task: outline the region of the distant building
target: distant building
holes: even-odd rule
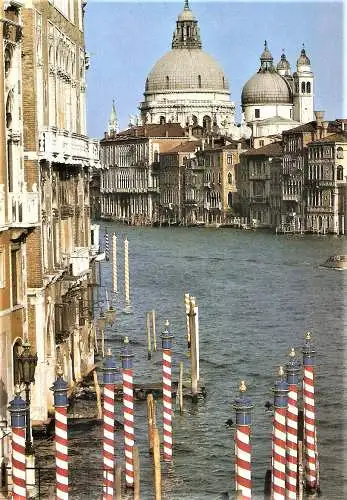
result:
[[[308,144],[308,155],[307,168],[305,173],[306,199],[306,227],[308,231],[317,232],[343,233],[347,230],[346,221],[346,196],[347,174],[347,132],[342,131],[337,133],[324,136]]]
[[[183,127],[191,125],[200,125],[207,131],[217,131],[223,134],[232,135],[238,131],[234,124],[235,105],[230,99],[229,85],[225,74],[217,62],[203,50],[198,23],[190,8],[187,0],[185,0],[184,9],[178,17],[172,41],[172,49],[159,59],[150,72],[146,80],[144,98],[139,107],[143,124],[160,123],[178,123]]]
[[[238,200],[241,215],[247,218],[249,223],[253,226],[263,228],[271,228],[275,229],[281,222],[281,213],[282,191],[281,187],[282,157],[282,142],[275,142],[256,149],[250,149],[244,152],[240,156],[240,161],[237,186],[238,190]]]
[[[178,124],[168,123],[163,125],[157,124],[148,124],[141,126],[135,126],[118,134],[112,130],[111,133],[106,132],[104,138],[100,142],[101,168],[101,180],[100,184],[101,200],[100,214],[102,218],[122,221],[131,224],[151,224],[158,221],[159,209],[159,154],[169,150],[187,140],[186,131]]]
[[[303,47],[296,65],[297,71],[292,75],[290,65],[283,52],[279,62],[275,68],[272,56],[265,40],[265,46],[260,58],[261,63],[258,72],[249,79],[243,87],[241,101],[246,123],[252,128],[253,137],[260,137],[277,134],[285,130],[292,128],[301,123],[306,123],[314,120],[314,87],[314,75],[311,68],[311,63]]]

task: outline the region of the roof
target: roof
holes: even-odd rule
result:
[[[292,103],[292,97],[289,85],[283,77],[274,71],[267,71],[265,72],[258,72],[249,79],[244,86],[242,91],[241,100],[243,105],[250,104],[279,103]]]
[[[310,133],[315,132],[317,129],[317,121],[315,120],[299,126],[282,132],[284,133],[282,134],[301,133],[307,132]],[[329,122],[328,129],[329,132],[339,132],[339,129],[335,122]]]
[[[279,123],[284,124],[292,124],[294,128],[296,124],[301,123],[290,118],[286,118],[282,116],[278,115],[267,118],[258,120],[256,121],[257,126],[264,125],[266,125],[275,123],[275,124]]]
[[[331,134],[326,137],[310,142],[308,146],[313,145],[321,143],[328,143],[343,142],[347,142],[347,132],[343,133],[342,131],[341,133],[337,133]]]
[[[282,143],[280,142],[274,142],[259,148],[253,148],[248,150],[243,153],[242,152],[242,156],[281,156],[283,151],[282,148]]]
[[[192,141],[188,141],[180,144],[169,150],[164,153],[166,154],[181,153],[190,152],[195,152],[197,147],[201,145],[201,141],[196,140]]]
[[[139,138],[143,138],[158,137],[162,138],[171,137],[185,137],[185,131],[180,124],[176,123],[167,123],[165,124],[148,124],[140,126],[135,126],[130,128],[115,135],[114,137],[105,139],[108,140],[112,140],[132,138],[134,137]]]

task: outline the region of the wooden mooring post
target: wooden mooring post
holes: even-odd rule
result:
[[[160,441],[159,432],[156,426],[153,430],[153,456],[154,478],[154,486],[155,500],[161,500],[161,475],[160,452]]]
[[[155,352],[157,351],[156,336],[156,319],[155,310],[152,310],[151,312],[152,326],[153,344],[153,351]]]
[[[133,456],[134,476],[134,500],[140,500],[140,464],[139,451],[137,445],[133,445]]]
[[[99,384],[96,370],[94,368],[93,373],[93,377],[95,389],[97,406],[97,415],[99,420],[103,419],[102,418],[102,414],[101,395],[100,386]]]
[[[149,452],[153,454],[153,431],[156,424],[156,411],[155,402],[153,398],[153,394],[148,394],[147,399],[147,410],[148,432],[148,444]]]
[[[197,367],[197,351],[196,347],[195,322],[195,298],[190,296],[189,326],[190,336],[190,349],[191,371],[191,390],[192,402],[195,403],[198,401],[198,390]]]
[[[148,311],[146,314],[146,326],[147,344],[147,359],[150,360],[151,360],[152,351],[151,342],[151,331],[150,318],[150,314]]]
[[[115,500],[121,500],[122,492],[122,469],[121,465],[117,462],[115,467],[114,478],[114,486],[115,496]]]

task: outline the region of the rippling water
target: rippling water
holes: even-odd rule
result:
[[[183,296],[186,291],[198,299],[200,322],[200,370],[207,389],[207,397],[195,406],[187,401],[182,417],[176,410],[174,421],[174,462],[163,474],[164,497],[168,499],[218,499],[225,492],[233,493],[233,430],[225,425],[226,419],[235,417],[232,402],[237,395],[240,379],[246,379],[248,394],[254,401],[252,432],[253,480],[254,498],[262,498],[265,473],[270,464],[271,442],[271,416],[264,411],[264,403],[273,397],[271,392],[278,365],[287,362],[289,347],[297,347],[300,360],[304,334],[308,329],[312,332],[317,351],[317,411],[322,499],[333,500],[346,498],[344,435],[345,414],[344,379],[344,344],[346,340],[346,321],[344,313],[345,273],[318,267],[330,254],[347,253],[343,248],[345,241],[342,237],[280,236],[259,232],[247,232],[227,229],[137,228],[107,224],[109,233],[116,231],[118,238],[119,285],[118,310],[123,309],[123,255],[122,240],[126,235],[129,240],[129,249],[132,315],[118,314],[116,327],[107,331],[107,345],[118,353],[122,338],[126,333],[133,342],[135,380],[159,381],[161,377],[160,351],[151,361],[147,361],[145,325],[145,312],[156,309],[158,335],[168,317],[175,337],[174,352],[174,378],[177,378],[179,360],[187,366]],[[71,499],[98,499],[102,490],[102,428],[97,425],[86,428],[75,425],[70,427],[71,459]],[[141,499],[153,499],[151,466],[147,448],[146,403],[135,404],[136,438],[140,453],[141,469]],[[38,447],[38,463],[51,467],[53,445],[49,442]],[[102,263],[103,284],[111,289],[111,263]],[[122,457],[122,432],[117,430],[118,457]],[[45,480],[55,477],[47,471],[42,473]],[[161,404],[158,402],[158,425],[161,419]],[[43,488],[43,499],[48,490]]]

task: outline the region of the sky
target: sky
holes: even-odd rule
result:
[[[190,0],[189,4],[199,23],[203,49],[218,61],[228,78],[232,101],[236,104],[236,121],[240,120],[240,101],[243,85],[258,71],[260,63],[259,58],[266,40],[277,65],[283,47],[294,73],[303,42],[315,76],[315,110],[325,110],[326,119],[343,117],[343,2],[260,2],[204,1]],[[104,2],[93,0],[87,3],[85,23],[86,51],[90,53],[90,67],[87,73],[87,125],[89,137],[101,138],[106,130],[113,99],[115,100],[120,129],[127,128],[130,116],[138,113],[137,107],[142,100],[145,82],[148,74],[157,60],[171,49],[172,34],[175,28],[177,17],[183,8],[184,1],[120,2]]]

